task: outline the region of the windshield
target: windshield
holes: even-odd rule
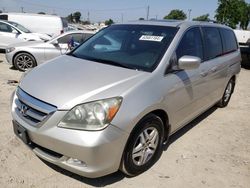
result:
[[[8,21],[8,22],[19,29],[25,33],[30,33],[32,32],[23,26],[15,22]]]
[[[150,72],[154,70],[160,61],[174,37],[178,29],[179,28],[173,27],[160,26],[144,25],[113,25],[101,31],[88,40],[70,54],[69,55],[80,58],[97,62],[139,70]]]

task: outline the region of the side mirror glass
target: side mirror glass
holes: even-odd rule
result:
[[[19,32],[17,30],[13,29],[12,28],[12,33],[15,34],[19,34]]]
[[[178,61],[178,69],[182,69],[187,70],[196,69],[200,66],[201,60],[199,57],[191,56],[185,56],[181,57]]]

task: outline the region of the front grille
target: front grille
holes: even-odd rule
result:
[[[29,124],[36,127],[40,125],[48,119],[57,109],[55,106],[49,104],[35,98],[31,96],[22,90],[23,89],[18,88],[16,94],[15,102],[16,106],[15,110],[19,117],[21,118]]]

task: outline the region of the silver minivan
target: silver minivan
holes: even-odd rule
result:
[[[221,107],[226,107],[234,90],[237,75],[240,71],[240,53],[234,33],[230,28],[217,24],[202,22],[170,21],[139,21],[122,24],[115,24],[99,32],[68,54],[57,58],[49,62],[42,64],[25,74],[13,95],[12,106],[13,125],[15,134],[34,151],[36,155],[45,160],[77,174],[92,178],[103,176],[119,170],[130,176],[135,176],[149,169],[161,155],[162,147],[171,135],[214,105]]]

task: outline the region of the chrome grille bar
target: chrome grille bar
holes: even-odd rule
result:
[[[16,107],[16,111],[19,116],[20,117],[28,123],[34,126],[38,126],[39,125],[51,116],[57,109],[55,106],[48,104],[37,99],[31,96],[22,90],[23,89],[18,88],[16,93],[17,97],[15,100]]]

